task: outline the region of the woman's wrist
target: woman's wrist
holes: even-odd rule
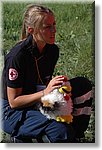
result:
[[[43,90],[43,95],[47,95],[49,93],[47,89],[47,88]]]

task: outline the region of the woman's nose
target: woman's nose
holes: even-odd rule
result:
[[[50,28],[50,31],[55,33],[56,31],[56,27],[52,25]]]

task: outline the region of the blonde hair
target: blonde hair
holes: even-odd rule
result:
[[[26,38],[27,38],[30,33],[28,33],[28,27],[30,27],[34,29],[35,30],[41,26],[42,22],[42,21],[44,18],[46,14],[51,13],[53,15],[54,15],[52,11],[48,8],[38,5],[28,5],[28,6],[24,14],[24,18],[22,27],[22,31],[21,38],[22,40]]]

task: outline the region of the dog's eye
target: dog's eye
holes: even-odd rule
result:
[[[58,108],[59,107],[59,103],[57,102],[55,102],[54,107],[54,108]]]

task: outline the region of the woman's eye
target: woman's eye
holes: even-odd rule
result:
[[[56,26],[56,23],[52,24],[54,25],[48,25],[44,26],[44,29],[51,29],[51,28]]]
[[[46,26],[43,28],[51,28],[51,26]]]

